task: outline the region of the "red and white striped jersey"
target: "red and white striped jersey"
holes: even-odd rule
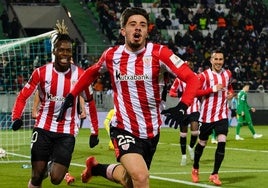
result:
[[[155,137],[159,133],[162,122],[160,113],[161,109],[161,77],[162,69],[168,70],[176,75],[182,80],[188,83],[181,100],[187,105],[191,105],[199,87],[199,82],[197,77],[186,64],[169,49],[165,46],[151,43],[147,43],[146,47],[136,52],[131,52],[126,49],[124,45],[116,46],[110,48],[105,51],[97,63],[87,69],[73,89],[71,93],[76,96],[84,88],[91,84],[99,73],[104,71],[108,71],[110,75],[113,91],[115,114],[111,122],[112,126],[125,130],[140,138],[146,139]]]
[[[15,102],[12,113],[12,120],[21,118],[27,101],[30,96],[38,89],[39,93],[40,101],[40,109],[36,121],[35,126],[52,132],[65,133],[75,135],[78,133],[78,123],[79,121],[77,105],[74,105],[66,111],[65,118],[63,121],[57,122],[56,119],[59,114],[61,106],[64,101],[66,96],[71,90],[78,79],[84,71],[84,70],[72,64],[70,69],[65,72],[60,72],[56,71],[52,62],[45,65],[35,69],[32,74],[28,82],[25,86],[20,92]],[[83,96],[90,97],[90,93],[87,89]],[[74,102],[74,104],[77,104],[77,97]]]
[[[178,99],[178,92],[183,93],[185,89],[186,85],[186,83],[177,78],[176,78],[173,83],[170,89],[169,94],[172,97],[177,97]],[[195,96],[193,104],[190,106],[188,108],[186,112],[188,114],[190,114],[194,112],[199,112],[200,108],[200,101]],[[180,101],[180,98],[179,99]]]
[[[207,69],[199,75],[201,84],[202,90],[209,90],[211,91],[208,95],[203,96],[201,104],[200,121],[205,123],[209,123],[221,120],[227,118],[228,118],[228,101],[227,97],[228,93],[229,92],[233,93],[233,91],[231,83],[231,78],[232,76],[230,71],[228,70],[223,69],[220,73],[215,72],[210,69]],[[213,92],[212,91],[212,87],[218,84],[222,84],[225,88],[221,91]]]

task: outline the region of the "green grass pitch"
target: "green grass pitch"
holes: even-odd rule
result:
[[[241,136],[245,138],[244,142],[234,140],[235,128],[230,127],[226,149],[226,154],[219,173],[222,183],[222,187],[231,188],[239,188],[266,187],[268,182],[268,165],[267,161],[268,153],[268,126],[255,126],[256,132],[265,135],[259,139],[253,139],[247,127],[241,128]],[[150,187],[155,188],[173,188],[178,187],[182,188],[203,187],[216,187],[212,183],[208,182],[208,178],[212,170],[216,145],[209,143],[205,149],[200,164],[200,182],[195,184],[191,182],[191,174],[192,162],[188,156],[187,166],[180,166],[180,159],[181,157],[179,143],[179,130],[175,130],[171,128],[162,128],[161,132],[160,141],[150,169]],[[116,188],[121,186],[115,183],[109,181],[101,177],[93,177],[90,182],[85,184],[81,182],[80,175],[85,166],[85,159],[91,155],[95,156],[100,163],[115,163],[114,151],[108,150],[108,139],[107,132],[103,129],[100,130],[100,144],[91,150],[88,145],[88,137],[91,132],[87,129],[81,129],[77,139],[72,161],[69,171],[76,179],[72,185],[68,186],[64,180],[59,186],[52,185],[47,177],[43,182],[43,188],[58,187],[73,187],[80,188],[84,187],[107,188]],[[13,160],[0,159],[0,188],[19,188],[26,187],[31,173],[30,168],[22,168],[22,164],[30,164],[29,154],[20,156],[18,151],[18,160]],[[24,149],[29,150],[30,143]],[[189,136],[187,141],[189,142]]]

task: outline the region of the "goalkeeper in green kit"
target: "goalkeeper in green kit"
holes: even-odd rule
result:
[[[238,134],[240,134],[240,130],[242,125],[247,124],[248,126],[248,127],[252,134],[254,139],[259,138],[260,138],[264,135],[260,134],[256,134],[252,121],[250,111],[255,112],[256,110],[256,109],[249,106],[247,102],[247,94],[249,90],[250,85],[248,84],[246,84],[238,94],[237,96],[238,96],[237,110],[238,122],[236,129],[236,134],[235,139],[238,140],[245,140]]]

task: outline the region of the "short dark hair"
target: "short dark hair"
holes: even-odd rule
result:
[[[220,48],[216,48],[218,49],[214,49],[211,53],[211,55],[214,53],[220,53],[224,54],[223,50]]]
[[[149,15],[145,9],[137,7],[129,7],[131,8],[126,8],[121,15],[120,20],[120,24],[121,28],[125,27],[126,24],[129,18],[130,17],[134,15],[140,15],[146,18],[148,26],[149,24]]]

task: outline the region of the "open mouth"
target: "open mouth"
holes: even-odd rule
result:
[[[134,35],[134,39],[137,40],[141,37],[141,34],[139,33],[135,33]]]
[[[66,58],[62,58],[61,61],[61,63],[68,63],[68,59]]]

